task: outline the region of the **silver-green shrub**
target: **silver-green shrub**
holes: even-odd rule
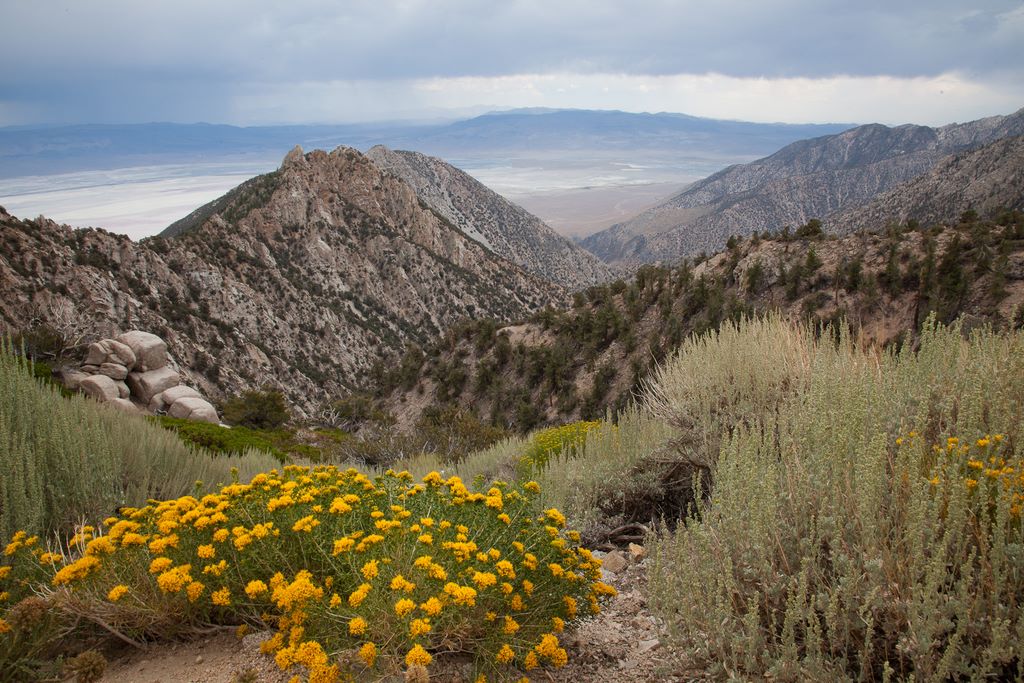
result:
[[[52,386],[44,385],[32,376],[26,362],[5,341],[0,346],[0,534],[4,539],[21,529],[33,534],[66,530],[83,521],[95,522],[112,514],[119,506],[144,504],[147,499],[177,497],[194,489],[198,480],[206,487],[231,482],[231,468],[236,466],[242,479],[279,465],[272,457],[252,451],[241,458],[218,457],[186,447],[175,435],[137,416],[133,416],[77,395],[65,398]]]
[[[555,507],[563,511],[576,527],[586,530],[598,521],[604,507],[616,496],[654,488],[660,485],[654,469],[646,470],[637,466],[643,461],[661,452],[673,433],[672,428],[663,421],[630,406],[619,414],[615,423],[607,420],[587,432],[585,440],[579,448],[566,449],[549,459],[534,475],[541,487],[541,497],[546,507]]]
[[[1024,635],[1024,541],[1021,513],[1024,491],[1020,445],[1024,423],[1024,334],[980,331],[965,340],[959,328],[925,327],[918,352],[879,353],[830,336],[774,339],[766,331],[780,321],[747,322],[719,337],[686,347],[658,376],[653,402],[658,412],[683,425],[684,413],[697,412],[691,428],[713,430],[700,438],[721,440],[711,497],[694,518],[654,545],[650,587],[652,607],[669,623],[674,639],[721,677],[791,680],[1021,680]],[[750,363],[769,378],[754,379],[749,367],[727,369],[734,362]],[[721,413],[700,405],[719,391]],[[692,377],[703,366],[705,378]]]
[[[686,433],[692,444],[689,455],[698,465],[712,466],[720,446],[721,435],[736,426],[760,419],[787,396],[800,389],[807,379],[815,337],[809,327],[795,327],[774,314],[767,317],[738,323],[727,321],[718,329],[687,339],[666,363],[659,367],[645,387],[645,404],[650,413]]]

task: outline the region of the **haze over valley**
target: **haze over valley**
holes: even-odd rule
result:
[[[534,211],[563,234],[581,237],[627,218],[682,187],[730,164],[751,161],[797,139],[841,131],[850,124],[808,125],[763,124],[703,119],[673,114],[637,114],[609,111],[513,110],[441,124],[402,124],[236,128],[228,126],[149,124],[129,126],[89,126],[0,130],[0,203],[19,215],[47,215],[75,226],[101,226],[137,238],[153,234],[191,210],[223,194],[246,177],[272,170],[286,151],[296,144],[329,150],[341,144],[364,150],[378,144],[436,155],[466,171],[492,189]]]

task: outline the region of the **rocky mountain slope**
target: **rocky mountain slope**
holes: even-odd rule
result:
[[[867,205],[843,210],[831,215],[825,223],[829,231],[839,233],[850,232],[866,226],[883,226],[891,223],[900,224],[912,219],[924,224],[938,222],[954,216],[966,206],[985,216],[999,209],[1024,210],[1024,135],[1002,139],[979,149],[947,157],[923,175],[878,196]]]
[[[379,145],[367,151],[366,156],[379,167],[392,173],[408,183],[424,203],[472,238],[500,256],[521,266],[528,272],[574,290],[612,279],[610,269],[595,256],[555,232],[538,218],[494,192],[464,172],[440,159],[409,151],[394,151]]]
[[[987,221],[967,216],[933,228],[892,228],[885,232],[859,232],[840,237],[824,235],[815,221],[792,233],[734,241],[734,246],[706,260],[670,268],[648,265],[640,268],[631,282],[619,281],[578,294],[571,311],[543,310],[525,323],[503,327],[485,321],[459,326],[429,348],[412,350],[401,364],[378,377],[378,402],[404,426],[414,424],[423,411],[450,404],[506,427],[526,430],[542,424],[603,417],[605,409],[624,406],[658,362],[689,335],[717,327],[724,321],[775,309],[788,317],[820,322],[846,320],[863,338],[884,345],[910,340],[932,311],[945,323],[963,314],[968,324],[1024,325],[1024,212],[1002,212]]]
[[[305,412],[355,385],[373,362],[411,342],[424,343],[463,318],[492,317],[509,321],[561,300],[563,290],[523,271],[468,237],[420,201],[410,186],[350,148],[304,153],[296,147],[277,171],[255,178],[173,226],[164,237],[135,242],[99,229],[73,230],[44,219],[24,222],[0,210],[0,322],[8,331],[47,325],[64,333],[98,337],[127,329],[144,329],[163,336],[186,381],[212,397],[265,385],[282,389],[296,406]]]
[[[649,262],[677,260],[684,256],[721,249],[731,235],[746,235],[802,224],[814,217],[823,218],[841,210],[863,205],[876,196],[930,170],[945,156],[988,144],[1005,137],[1024,134],[1024,108],[1013,114],[936,128],[908,125],[891,128],[877,124],[856,127],[841,133],[792,143],[770,156],[747,164],[731,166],[693,185],[633,219],[586,238],[582,245],[609,263],[627,267]]]

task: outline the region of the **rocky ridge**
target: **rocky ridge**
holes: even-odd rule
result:
[[[611,271],[600,259],[558,234],[538,218],[485,186],[466,173],[438,158],[411,151],[392,150],[378,144],[366,152],[366,156],[379,166],[408,183],[424,203],[470,237],[502,257],[519,265],[531,273],[574,290],[612,279]]]
[[[701,252],[712,253],[721,249],[731,235],[745,235],[799,225],[813,218],[824,218],[844,209],[863,205],[880,194],[929,171],[947,155],[964,152],[1010,136],[1024,134],[1024,108],[1013,114],[935,128],[909,125],[891,128],[878,124],[864,125],[841,133],[792,143],[774,154],[751,163],[732,166],[691,185],[673,197],[630,220],[586,238],[581,244],[610,264],[629,269],[643,263],[659,261],[669,262]]]
[[[1024,210],[1024,135],[1006,138],[976,150],[947,157],[926,173],[877,197],[866,205],[840,211],[830,216],[825,222],[831,233],[851,232],[866,226],[881,226],[915,220],[922,224],[930,224],[949,219],[968,208],[982,215],[989,215],[999,209]]]
[[[524,323],[500,327],[480,323],[455,329],[431,346],[414,352],[378,384],[380,405],[397,418],[400,426],[412,426],[430,406],[451,404],[497,424],[521,430],[582,419],[600,419],[608,408],[622,408],[640,389],[644,380],[687,336],[717,327],[723,321],[775,310],[794,320],[846,322],[865,340],[884,346],[912,338],[931,310],[946,323],[963,314],[970,325],[985,323],[1001,326],[1024,324],[1024,213],[1003,212],[994,221],[950,219],[947,225],[913,229],[902,226],[883,232],[858,232],[839,237],[802,229],[799,235],[775,235],[737,241],[734,247],[699,262],[686,262],[675,268],[642,266],[631,282],[619,281],[578,293],[571,311],[544,310]],[[952,207],[958,217],[969,206],[956,204]]]
[[[22,221],[0,210],[0,326],[12,332],[44,323],[71,337],[69,328],[89,328],[92,339],[115,336],[123,330],[148,329],[164,337],[187,382],[211,398],[266,385],[283,390],[302,415],[358,383],[372,363],[412,342],[424,343],[462,318],[485,317],[511,321],[564,298],[562,289],[527,273],[469,238],[421,202],[406,182],[384,172],[357,151],[346,148],[305,154],[298,148],[288,154],[278,171],[250,180],[227,197],[197,211],[175,237],[152,238],[138,243],[100,229],[74,230],[45,219]]]

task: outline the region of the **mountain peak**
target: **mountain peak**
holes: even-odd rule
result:
[[[31,296],[0,298],[0,326],[17,329],[39,309],[65,304],[111,331],[137,328],[160,331],[188,374],[189,383],[214,398],[265,385],[281,388],[303,413],[357,386],[375,362],[399,353],[408,343],[421,344],[466,318],[488,317],[510,322],[565,299],[560,287],[529,274],[470,238],[421,201],[405,181],[384,172],[356,150],[342,146],[332,151],[292,149],[278,170],[251,179],[169,227],[159,239],[130,242],[98,229],[74,231],[47,221],[32,225],[0,215],[0,234],[9,237],[2,254],[14,265],[0,270],[4,292],[32,292]]]
[[[285,169],[294,166],[303,166],[307,164],[303,150],[300,145],[296,145],[287,153],[282,162],[281,169]]]

